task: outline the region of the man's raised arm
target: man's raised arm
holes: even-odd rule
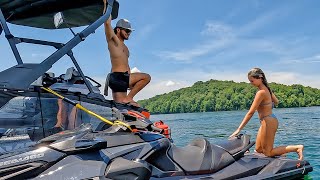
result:
[[[106,22],[104,23],[105,31],[106,39],[108,42],[114,38],[116,36],[111,25],[111,20],[112,18],[110,13],[110,16]],[[105,15],[107,3],[106,1],[108,0],[103,0],[104,4],[104,8],[103,12]]]

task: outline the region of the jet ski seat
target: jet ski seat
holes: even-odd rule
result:
[[[255,142],[250,142],[250,136],[248,135],[242,135],[242,134],[240,135],[232,138],[227,141],[223,141],[215,143],[218,146],[224,149],[230,153],[234,158],[240,154],[238,153],[245,153],[242,151],[246,150],[245,151],[255,144]]]
[[[177,147],[173,144],[168,151],[168,156],[176,163],[182,168],[187,175],[196,174],[210,173],[215,172],[235,161],[233,157],[224,149],[220,147],[215,145],[211,145],[209,141],[203,138],[199,139],[195,139],[185,147]]]

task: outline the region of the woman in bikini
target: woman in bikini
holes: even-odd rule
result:
[[[256,94],[253,102],[249,110],[243,119],[237,130],[229,137],[237,136],[249,121],[257,109],[261,125],[258,132],[256,139],[256,148],[255,148],[258,153],[262,153],[268,157],[279,156],[285,154],[289,152],[295,152],[299,155],[299,160],[303,160],[303,145],[291,145],[285,146],[273,147],[274,143],[275,134],[277,130],[278,126],[278,121],[276,117],[272,112],[273,104],[277,105],[279,101],[278,101],[277,97],[273,94],[267,82],[265,75],[261,69],[257,68],[254,68],[248,72],[248,78],[251,84],[259,89]]]

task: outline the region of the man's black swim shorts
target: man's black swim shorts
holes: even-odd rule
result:
[[[109,86],[112,90],[114,92],[127,92],[127,90],[129,87],[129,80],[130,74],[127,72],[113,72],[109,74]]]

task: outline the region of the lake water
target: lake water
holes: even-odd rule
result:
[[[302,144],[305,146],[304,155],[306,160],[308,160],[313,167],[313,171],[304,179],[320,179],[320,153],[319,149],[320,145],[320,107],[309,107],[305,108],[288,108],[274,109],[274,112],[279,120],[279,126],[275,141],[275,146],[295,144]],[[211,142],[219,141],[227,138],[239,125],[247,111],[222,111],[218,112],[194,113],[172,114],[151,115],[151,120],[162,120],[170,126],[174,143],[179,146],[184,146],[193,139],[199,137],[207,138]],[[260,123],[256,113],[243,130],[242,132],[251,135],[252,140],[255,140]],[[297,158],[296,153],[289,153],[286,157],[293,158]]]

